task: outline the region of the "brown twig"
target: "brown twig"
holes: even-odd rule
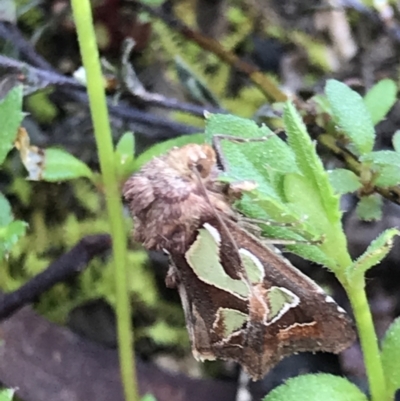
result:
[[[109,235],[102,234],[85,237],[81,240],[69,251],[53,262],[42,272],[38,274],[18,289],[0,297],[0,320],[5,319],[25,305],[31,302],[44,292],[51,288],[57,283],[62,282],[84,270],[92,258],[105,251],[111,247],[111,241]]]
[[[19,50],[23,58],[28,61],[31,65],[2,56],[3,67],[19,71],[32,73],[32,77],[44,82],[47,85],[51,84],[59,87],[59,90],[66,98],[75,102],[87,104],[88,100],[87,96],[84,92],[85,88],[72,78],[66,77],[58,73],[43,57],[36,53],[31,44],[23,36],[16,26],[0,21],[0,37],[11,42],[14,48]],[[116,105],[109,99],[108,104],[110,113],[117,117],[146,128],[143,130],[148,137],[155,137],[159,140],[172,138],[179,135],[188,134],[199,132],[197,127],[179,123],[170,120],[164,117],[160,117],[148,112],[143,111],[130,106],[123,101]],[[201,115],[209,108],[186,104],[186,110],[181,110],[194,114]],[[157,127],[162,134],[155,135],[148,127]],[[176,108],[176,103],[168,105],[165,103],[164,107]],[[157,106],[162,106],[159,102]]]
[[[227,50],[216,40],[193,30],[185,25],[180,21],[167,14],[160,9],[156,9],[140,2],[134,2],[137,4],[144,10],[150,14],[160,19],[170,27],[181,34],[186,38],[194,42],[204,49],[214,54],[226,63],[248,76],[253,83],[269,98],[276,102],[282,102],[287,100],[286,94],[281,91],[272,80],[271,80],[255,66],[242,60],[233,53]]]

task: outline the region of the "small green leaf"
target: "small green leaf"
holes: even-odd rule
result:
[[[125,132],[122,136],[118,142],[115,149],[115,161],[118,172],[120,176],[128,176],[132,171],[134,160],[135,144],[135,140],[134,136],[132,132]]]
[[[11,250],[13,246],[19,239],[21,237],[25,234],[26,229],[28,225],[25,222],[18,220],[12,222],[8,225],[4,227],[0,227],[0,260],[2,260],[5,255]]]
[[[400,184],[400,170],[399,166],[389,165],[385,165],[387,166],[380,166],[378,170],[377,171],[379,175],[378,176],[374,181],[374,185],[381,187],[386,187],[395,186]]]
[[[360,157],[360,161],[364,163],[372,163],[376,165],[391,165],[399,167],[400,165],[400,153],[394,151],[386,150],[382,150],[380,151],[376,151],[365,154]]]
[[[11,207],[6,197],[0,192],[0,227],[5,226],[12,222],[13,218]]]
[[[20,237],[24,235],[27,225],[25,222],[17,220],[13,222],[13,217],[10,205],[8,201],[1,192],[0,195],[0,262],[6,253],[10,251],[13,245],[17,242]]]
[[[375,84],[367,93],[364,98],[364,103],[371,116],[372,121],[373,125],[375,125],[384,119],[384,118],[390,110],[396,101],[397,89],[396,83],[390,79],[383,79]]]
[[[289,379],[286,383],[272,390],[264,399],[264,401],[320,401],[324,400],[328,401],[368,401],[367,397],[353,384],[344,378],[328,374],[308,374]]]
[[[0,165],[3,163],[9,151],[13,148],[17,133],[18,128],[23,118],[22,107],[22,101],[23,97],[22,86],[19,85],[10,90],[4,99],[0,103],[0,119],[1,123],[0,132]]]
[[[136,171],[140,169],[143,165],[155,157],[157,157],[165,153],[171,149],[176,146],[178,147],[193,143],[194,144],[204,144],[205,140],[204,134],[198,134],[190,135],[186,135],[182,136],[159,143],[151,147],[135,159],[133,169],[132,171]]]
[[[397,130],[393,136],[392,140],[393,146],[396,152],[400,153],[400,130]]]
[[[330,79],[328,80],[325,88],[325,92],[332,109],[334,119],[344,133],[352,142],[359,153],[360,154],[371,152],[375,138],[375,132],[371,117],[367,109],[361,96],[346,85],[338,81]]]
[[[46,181],[53,182],[79,178],[80,177],[86,177],[91,178],[93,174],[89,167],[83,162],[64,150],[53,148],[45,149],[43,169],[41,178]]]
[[[28,225],[27,223],[20,220],[16,220],[11,222],[11,223],[4,227],[0,227],[1,232],[0,233],[0,237],[3,244],[9,250],[13,244],[14,245],[21,236],[25,234],[25,230]]]
[[[397,318],[391,325],[387,331],[383,340],[382,345],[382,352],[381,357],[387,383],[387,387],[389,392],[389,398],[393,400],[396,390],[400,389],[400,318]]]
[[[124,161],[130,158],[133,158],[135,150],[135,140],[134,136],[132,132],[125,132],[121,137],[118,142],[115,149],[116,153],[121,156],[122,161]]]
[[[358,217],[362,220],[367,221],[378,220],[382,218],[382,199],[378,194],[374,194],[367,196],[363,196],[360,200],[357,205],[356,212]]]
[[[141,401],[157,401],[157,400],[154,395],[147,393],[149,394],[146,394],[141,397]],[[154,0],[150,1],[147,0],[142,2],[147,3],[151,3],[155,2],[153,1]],[[159,0],[157,0],[158,3]],[[158,5],[160,4],[155,4]]]
[[[328,171],[329,180],[334,189],[336,193],[340,195],[357,191],[362,185],[359,180],[358,176],[351,171],[346,169],[338,169],[340,168],[334,170]]]
[[[348,268],[346,273],[349,275],[350,279],[361,277],[372,267],[380,263],[383,258],[388,254],[391,249],[393,245],[393,238],[400,234],[400,231],[394,228],[385,230],[382,234],[371,243],[363,254]]]
[[[12,401],[15,391],[14,389],[4,389],[0,390],[0,401]]]

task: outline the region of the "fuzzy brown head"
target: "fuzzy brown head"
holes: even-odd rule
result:
[[[165,155],[152,160],[142,167],[140,171],[129,178],[122,191],[128,204],[135,224],[134,233],[134,239],[140,242],[148,249],[165,249],[170,252],[184,252],[191,237],[203,222],[215,216],[216,211],[232,215],[231,206],[223,190],[224,186],[216,181],[219,172],[216,163],[216,156],[214,150],[208,145],[191,144],[180,148],[174,148]]]
[[[173,148],[166,156],[169,165],[183,176],[191,180],[196,180],[198,174],[206,182],[210,180],[214,180],[217,178],[218,172],[216,164],[216,157],[215,152],[211,146],[207,145],[200,145],[192,144],[177,148]]]

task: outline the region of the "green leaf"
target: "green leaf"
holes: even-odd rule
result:
[[[380,151],[376,151],[365,154],[360,157],[360,161],[364,163],[371,163],[377,165],[390,165],[400,167],[400,153],[394,151],[386,150],[382,150]]]
[[[308,180],[303,176],[296,174],[291,174],[286,176],[284,186],[287,199],[291,207],[291,209],[297,211],[297,214],[308,220],[317,228],[317,232],[321,233],[325,233],[327,227],[331,224],[325,209],[321,202],[320,195],[317,188]]]
[[[286,175],[293,172],[299,172],[294,155],[289,146],[266,127],[257,125],[254,121],[230,115],[215,114],[208,116],[206,126],[206,135],[208,142],[214,142],[219,151],[219,155],[226,169],[225,180],[232,182],[237,182],[249,180],[254,181],[257,185],[256,189],[242,197],[241,201],[236,204],[237,208],[247,216],[253,218],[271,220],[279,222],[296,222],[302,217],[292,213],[291,209],[283,201],[283,185]],[[263,235],[273,236],[274,227],[271,226],[264,230]],[[293,238],[293,234],[287,229],[280,238]],[[245,141],[234,141],[236,137],[245,139]],[[258,141],[251,140],[264,138]]]
[[[0,227],[5,226],[12,222],[13,218],[11,207],[6,197],[0,192]]]
[[[309,226],[310,224],[315,235],[312,239],[321,241],[318,247],[307,245],[292,245],[286,248],[297,253],[301,256],[318,263],[320,263],[334,271],[339,267],[337,263],[333,250],[339,247],[345,246],[345,237],[341,228],[340,220],[333,223],[330,222],[321,201],[318,193],[311,183],[301,176],[293,174],[286,176],[285,185],[285,192],[292,211],[296,211]]]
[[[375,125],[384,119],[384,118],[390,110],[396,101],[397,89],[396,83],[390,79],[383,79],[375,84],[367,93],[364,97],[364,101],[366,108],[369,112],[372,120],[373,125]]]
[[[241,212],[247,217],[260,220],[257,224],[259,224],[262,230],[262,234],[269,242],[273,242],[273,238],[280,239],[284,239],[297,241],[314,240],[320,235],[313,225],[305,218],[289,208],[289,205],[260,193],[257,189],[245,194],[244,194],[239,204],[237,205]],[[284,228],[281,223],[289,225]],[[265,225],[260,222],[265,220]],[[305,247],[313,247],[310,244]]]
[[[394,134],[392,140],[393,146],[396,152],[400,153],[400,130],[397,130]]]
[[[192,135],[186,135],[182,136],[159,143],[151,147],[135,159],[133,166],[132,172],[138,170],[146,163],[155,157],[162,155],[175,146],[179,147],[184,145],[193,143],[196,144],[204,144],[205,140],[204,134],[196,134]]]
[[[121,158],[122,162],[126,162],[126,160],[133,158],[135,150],[135,140],[134,136],[132,132],[125,132],[121,137],[118,142],[115,149],[116,154]]]
[[[287,102],[284,112],[284,122],[287,132],[289,144],[295,153],[297,164],[303,174],[315,189],[314,191],[318,199],[323,208],[326,215],[331,224],[337,224],[341,218],[341,214],[339,210],[339,196],[335,195],[329,181],[328,175],[324,168],[320,159],[316,153],[315,145],[312,141],[300,116],[292,104]],[[299,199],[304,195],[301,191],[297,195]],[[292,196],[293,201],[296,198]]]
[[[302,221],[302,216],[293,212],[289,207],[290,206],[273,197],[267,195],[261,192],[257,188],[255,190],[244,194],[240,202],[241,209],[245,215],[255,219],[256,218],[285,223],[298,223],[302,228],[304,223],[308,223]],[[307,226],[307,230],[316,233],[312,228]]]
[[[390,399],[394,398],[396,390],[400,389],[400,318],[397,318],[391,325],[387,331],[383,340],[382,345],[382,351],[381,355],[383,367]]]
[[[338,169],[340,168],[334,170],[328,171],[329,180],[334,189],[336,193],[340,195],[357,191],[362,185],[359,180],[358,176],[351,171],[346,169]]]
[[[0,391],[0,401],[11,401],[13,398],[15,391],[14,389],[3,389],[1,390]]]
[[[285,249],[305,259],[321,265],[322,266],[326,267],[332,271],[336,271],[340,268],[334,258],[331,257],[326,253],[319,247],[314,245],[300,244],[290,245],[285,246]],[[321,237],[321,241],[323,241],[323,237]]]
[[[205,132],[207,142],[211,143],[216,142],[221,147],[222,155],[227,161],[229,174],[241,170],[241,167],[236,168],[236,163],[240,164],[243,157],[255,167],[262,175],[267,175],[269,171],[284,174],[299,171],[296,165],[294,154],[288,145],[264,125],[258,126],[254,121],[227,114],[212,114],[207,116]],[[235,137],[248,139],[267,138],[263,141],[235,142],[231,139]],[[239,175],[244,180],[250,178],[246,178],[246,171],[241,171]],[[225,140],[221,135],[227,137]]]
[[[363,254],[347,269],[346,273],[349,275],[350,279],[356,279],[357,277],[361,277],[372,267],[380,263],[383,258],[388,254],[391,249],[393,245],[393,241],[394,237],[400,234],[400,231],[394,228],[386,230],[382,233],[373,241],[371,243]]]
[[[387,166],[380,166],[377,172],[379,173],[378,177],[374,180],[374,184],[377,186],[382,187],[386,187],[395,186],[400,184],[400,170],[399,166],[389,165],[385,165]]]
[[[13,245],[17,242],[20,237],[24,235],[27,225],[26,223],[18,220],[13,221],[13,217],[10,205],[8,201],[1,192],[0,195],[0,262],[6,253],[10,251]]]
[[[125,132],[121,137],[116,146],[115,151],[115,161],[118,172],[121,176],[129,175],[132,171],[134,160],[135,144],[135,140],[134,136],[132,132]]]
[[[83,177],[91,178],[93,174],[89,167],[83,162],[64,150],[53,148],[49,148],[45,150],[44,159],[43,170],[41,175],[41,179],[51,182],[61,181]]]
[[[382,198],[377,194],[373,194],[368,196],[363,196],[360,200],[357,205],[356,212],[358,217],[362,220],[367,221],[378,220],[382,218]]]
[[[4,227],[0,227],[0,236],[3,246],[8,250],[17,242],[19,238],[25,234],[26,229],[29,225],[25,222],[20,220],[16,220],[11,222],[11,223]]]
[[[329,180],[328,174],[324,169],[322,162],[315,151],[315,145],[312,141],[300,116],[292,104],[287,102],[284,113],[284,121],[289,143],[296,156],[296,162],[304,176],[294,174],[286,175],[284,182],[284,191],[291,210],[297,213],[318,231],[319,237],[314,239],[323,240],[318,247],[326,256],[328,267],[334,270],[338,268],[342,269],[351,262],[347,251],[347,242],[342,228],[339,195],[335,194]],[[343,250],[338,255],[338,248]]]
[[[207,141],[215,144],[225,169],[225,175],[229,177],[231,181],[242,181],[251,180],[257,183],[257,190],[266,196],[281,201],[281,187],[285,174],[298,171],[293,153],[286,143],[265,126],[259,127],[254,121],[226,114],[214,114],[208,116],[205,130]],[[235,137],[242,138],[242,141],[234,141]]]
[[[7,96],[0,102],[0,120],[1,124],[0,133],[0,165],[3,163],[9,151],[13,148],[17,133],[18,128],[23,118],[22,107],[22,101],[23,97],[22,86],[17,86],[8,92]]]
[[[329,401],[368,401],[367,397],[353,384],[344,378],[328,374],[311,374],[300,376],[287,380],[286,383],[272,390],[264,399],[264,401],[320,401],[324,400]]]
[[[141,401],[157,401],[157,400],[154,395],[148,393],[146,394],[141,397]]]
[[[354,145],[359,154],[371,152],[374,142],[375,136],[375,132],[371,117],[367,109],[361,96],[357,93],[341,82],[332,79],[327,81],[325,92],[332,109],[333,115],[335,121]]]
[[[4,255],[10,251],[15,243],[17,242],[19,238],[25,234],[26,229],[28,225],[25,222],[18,220],[12,222],[6,226],[0,227],[0,261],[4,256]]]

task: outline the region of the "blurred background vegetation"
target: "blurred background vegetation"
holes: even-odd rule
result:
[[[116,144],[125,132],[134,132],[134,156],[140,155],[153,144],[185,134],[200,134],[204,127],[203,111],[225,112],[267,123],[274,130],[281,128],[279,101],[287,96],[305,100],[322,91],[326,79],[333,77],[346,83],[363,94],[377,81],[383,78],[399,79],[399,10],[396,2],[374,1],[210,0],[142,1],[144,7],[134,1],[112,0],[92,0],[98,44],[103,59],[104,81],[108,96],[114,139]],[[24,110],[28,113],[23,122],[32,144],[44,149],[53,146],[65,149],[97,171],[98,164],[90,117],[84,92],[84,78],[70,6],[68,0],[1,0],[0,8],[0,95],[17,83],[24,83]],[[85,178],[53,183],[25,180],[27,174],[17,151],[12,151],[0,171],[0,189],[10,200],[15,217],[28,223],[27,235],[20,240],[1,264],[0,286],[3,291],[15,290],[73,246],[85,235],[108,232],[101,186]],[[163,286],[167,263],[163,256],[155,254],[148,255],[133,243],[128,257],[135,268],[130,277],[136,332],[136,351],[146,359],[172,354],[177,361],[190,353],[183,313],[176,293]],[[67,324],[75,330],[112,347],[116,346],[112,307],[114,303],[112,272],[106,252],[90,263],[90,267],[79,276],[55,287],[41,296],[35,305],[38,311],[54,322]],[[378,125],[377,146],[382,149],[391,148],[391,136],[399,126],[397,102],[387,119]],[[349,230],[361,230],[353,245],[354,256],[369,240],[367,231],[362,231],[349,212]],[[386,272],[376,293],[390,300],[395,289]],[[391,300],[388,315],[396,315],[400,302]],[[184,369],[199,374],[197,365],[187,362]],[[255,85],[254,72],[264,76],[264,84]],[[327,166],[338,162],[323,152]],[[236,56],[246,63],[238,72]],[[348,197],[345,201],[349,211],[355,199]],[[126,222],[127,234],[132,227],[128,216]],[[393,219],[398,212],[393,210],[386,219]]]

